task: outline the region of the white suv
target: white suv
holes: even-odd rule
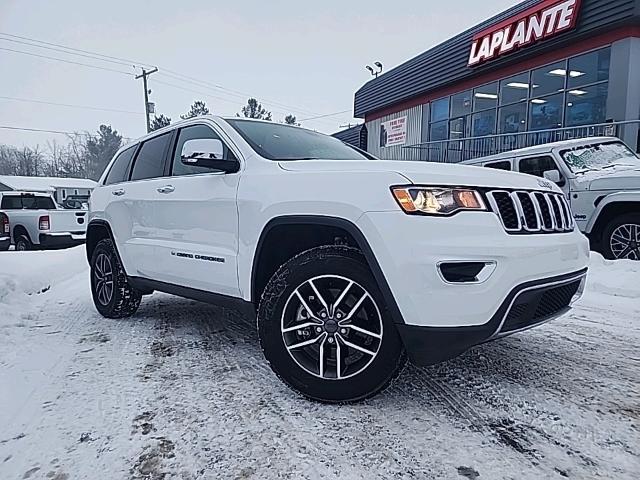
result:
[[[454,165],[378,160],[336,139],[304,129],[276,123],[206,116],[184,121],[145,136],[117,153],[91,196],[87,244],[93,298],[98,311],[109,319],[134,315],[142,296],[157,290],[191,298],[238,306],[256,317],[260,339],[267,361],[284,382],[311,399],[329,402],[357,401],[383,390],[400,371],[408,355],[418,365],[432,364],[451,358],[480,343],[535,326],[566,312],[583,289],[589,256],[587,239],[574,227],[571,213],[559,187],[527,175]]]

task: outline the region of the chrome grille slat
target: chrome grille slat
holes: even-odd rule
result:
[[[499,217],[503,227],[508,233],[563,233],[572,231],[575,226],[570,207],[564,195],[555,192],[491,190],[487,194],[488,203],[494,213]]]

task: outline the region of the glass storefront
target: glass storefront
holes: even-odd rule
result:
[[[448,96],[430,103],[428,131],[423,133],[423,141],[434,141],[533,131],[547,130],[605,122],[611,48],[607,47],[599,50],[573,57]]]

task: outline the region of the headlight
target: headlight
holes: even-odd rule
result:
[[[487,209],[481,195],[478,191],[472,189],[461,187],[412,187],[392,187],[393,194],[402,209],[407,213],[422,213],[434,215],[449,215],[461,210],[475,210],[486,211]]]

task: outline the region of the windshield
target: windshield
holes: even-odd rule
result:
[[[259,155],[271,160],[309,160],[314,159],[337,160],[362,160],[373,159],[375,158],[333,137],[301,128],[282,124],[262,122],[240,119],[228,119],[227,121],[250,145]]]
[[[621,142],[612,142],[608,143],[597,144],[580,147],[570,150],[563,151],[561,155],[567,165],[573,173],[584,173],[588,171],[593,171],[600,170],[617,166],[635,166],[640,167],[640,159],[626,145]]]

